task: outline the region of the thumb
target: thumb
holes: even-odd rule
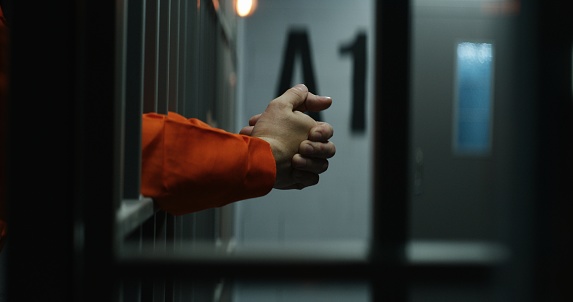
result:
[[[295,110],[306,112],[306,111],[317,112],[322,111],[329,108],[332,104],[332,98],[326,96],[322,96],[316,95],[308,91],[305,102],[300,106],[295,108]]]
[[[303,84],[299,84],[290,88],[277,99],[277,101],[281,102],[290,107],[293,111],[298,108],[303,107],[307,97],[308,93],[308,88]]]

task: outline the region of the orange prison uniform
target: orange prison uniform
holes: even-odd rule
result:
[[[230,133],[213,127],[197,119],[188,119],[174,112],[166,114],[147,113],[142,116],[142,155],[141,192],[143,196],[152,197],[159,208],[173,215],[181,215],[210,208],[219,207],[236,201],[267,195],[273,187],[276,176],[276,164],[269,144],[261,139],[244,135]]]

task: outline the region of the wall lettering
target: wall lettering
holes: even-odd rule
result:
[[[339,50],[341,55],[351,55],[353,60],[352,81],[352,88],[351,122],[350,127],[353,133],[364,133],[366,129],[366,91],[367,43],[366,32],[359,32],[353,41],[347,44],[342,44]],[[285,51],[276,95],[280,95],[293,85],[293,76],[296,57],[300,58],[302,66],[302,75],[304,83],[312,93],[319,94],[313,66],[312,53],[307,30],[303,29],[293,29],[288,32]],[[322,121],[321,112],[309,112],[308,114],[316,120]]]
[[[292,82],[294,70],[295,58],[298,55],[302,60],[303,82],[312,93],[319,94],[315,79],[314,71],[311,56],[311,51],[307,31],[298,29],[299,30],[291,30],[287,36],[286,50],[284,54],[283,64],[281,69],[281,73],[276,95],[281,95],[294,84]],[[320,112],[308,112],[309,116],[318,121],[322,121]]]
[[[355,40],[351,43],[341,46],[340,51],[340,55],[349,54],[353,56],[352,92],[352,98],[351,131],[354,132],[359,132],[364,133],[366,126],[365,104],[366,96],[366,68],[367,64],[366,43],[366,34],[362,32],[357,35]]]

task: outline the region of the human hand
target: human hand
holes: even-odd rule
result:
[[[330,124],[323,122],[317,122],[317,125],[310,130],[308,138],[300,144],[298,153],[292,157],[293,175],[298,182],[292,187],[288,187],[283,189],[301,189],[308,186],[316,185],[319,180],[319,175],[327,170],[329,165],[328,158],[334,157],[336,150],[335,145],[328,140],[333,136],[333,128]]]
[[[316,185],[319,180],[319,175],[327,170],[329,166],[328,158],[334,157],[336,150],[336,146],[328,140],[333,136],[333,128],[330,124],[323,122],[319,122],[310,130],[308,138],[299,145],[298,153],[293,156],[292,160],[293,176],[297,182],[293,185],[278,189],[301,189],[305,187]],[[252,130],[261,114],[257,114],[249,119],[249,126],[242,128],[240,133],[246,135],[251,135]]]
[[[328,166],[328,158],[331,158],[336,153],[335,145],[328,140],[333,136],[333,128],[330,124],[323,122],[317,122],[305,114],[301,115],[299,114],[308,111],[318,112],[329,108],[332,103],[332,99],[328,97],[319,96],[309,93],[307,87],[301,84],[290,89],[281,96],[271,102],[264,113],[253,116],[249,119],[249,125],[241,129],[240,134],[257,136],[257,133],[253,134],[254,127],[267,128],[257,124],[263,115],[266,118],[263,121],[269,117],[273,118],[269,113],[273,111],[270,105],[280,99],[291,104],[292,111],[297,117],[306,122],[314,122],[314,124],[306,134],[306,136],[298,145],[297,151],[294,155],[291,148],[289,152],[279,152],[281,148],[276,148],[271,141],[267,140],[271,144],[277,165],[277,179],[275,184],[275,188],[280,189],[299,189],[317,184],[319,179],[319,174],[327,170]],[[278,129],[283,128],[289,125],[283,125],[277,119]],[[292,154],[289,162],[287,154]],[[286,133],[286,138],[292,134]],[[275,153],[282,153],[282,156]],[[281,117],[288,116],[288,114]]]

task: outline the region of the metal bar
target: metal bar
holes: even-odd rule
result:
[[[536,285],[534,295],[536,301],[566,301],[573,300],[573,292],[568,281],[569,274],[573,270],[572,253],[573,223],[571,217],[573,210],[573,159],[573,101],[571,93],[571,56],[571,50],[573,39],[573,12],[567,5],[566,1],[552,0],[538,0],[530,9],[534,10],[537,17],[536,35],[531,36],[535,44],[535,79],[539,89],[535,99],[537,117],[539,121],[537,130],[538,134],[537,182],[539,191],[536,198],[534,211],[537,223],[534,253],[536,256],[532,282]]]
[[[2,142],[1,148],[5,148],[9,159],[6,163],[6,193],[9,231],[7,243],[2,252],[6,254],[6,301],[71,301],[76,294],[75,286],[81,284],[72,282],[72,276],[78,276],[72,261],[75,255],[73,242],[74,214],[82,208],[76,199],[81,183],[78,178],[83,168],[77,167],[88,154],[77,154],[86,144],[85,129],[96,125],[84,126],[82,105],[75,94],[86,74],[79,74],[75,78],[76,69],[89,70],[85,65],[78,66],[78,45],[84,45],[84,40],[76,36],[75,28],[82,27],[75,15],[76,1],[64,1],[54,3],[40,2],[32,4],[27,1],[11,1],[8,27],[10,31],[10,96],[6,114],[7,120],[2,120],[2,127],[7,130],[7,142]],[[39,26],[28,26],[30,20],[44,28],[49,27],[49,48],[38,40],[25,37],[39,37]],[[110,145],[110,120],[99,121],[104,138],[102,147]],[[107,23],[115,18],[114,10],[107,1],[102,1],[103,16]],[[106,92],[101,109],[113,111],[109,103],[113,100],[112,89]],[[95,161],[111,160],[108,152]],[[106,89],[110,87],[111,78],[101,82]],[[49,144],[39,145],[41,138],[49,139]],[[110,30],[108,37],[113,37],[114,33]],[[105,192],[110,188],[106,187],[99,194]],[[109,24],[102,27],[109,30]]]
[[[185,91],[185,107],[183,110],[184,115],[191,117],[191,116],[198,117],[198,106],[197,101],[199,98],[198,89],[199,85],[198,80],[198,66],[199,58],[198,47],[197,47],[199,39],[199,13],[197,5],[187,4],[186,9],[186,29],[185,52],[186,62],[184,66],[184,74],[185,83],[184,87]]]
[[[114,75],[115,83],[115,99],[117,105],[114,112],[114,124],[116,129],[114,137],[113,146],[117,146],[118,153],[114,158],[113,166],[118,167],[116,174],[122,195],[125,187],[125,156],[126,140],[125,133],[126,121],[125,117],[126,113],[125,109],[126,105],[126,90],[127,63],[126,65],[127,41],[128,37],[127,32],[128,25],[127,20],[128,11],[127,6],[127,0],[116,0],[115,31],[115,48],[114,65],[115,71]],[[120,200],[114,200],[114,208],[119,209],[120,205]]]
[[[167,84],[168,96],[167,103],[168,101],[168,111],[179,112],[178,106],[179,104],[178,85],[179,85],[178,77],[180,65],[179,58],[179,51],[180,37],[179,33],[180,27],[179,25],[180,21],[180,0],[171,0],[170,13],[168,22],[170,27],[168,32],[170,39],[169,38],[168,67],[168,78],[169,80]]]
[[[149,198],[140,198],[138,199],[126,199],[122,200],[121,206],[118,210],[116,216],[116,236],[121,240],[139,228],[154,215],[155,211],[153,200]]]
[[[170,97],[168,88],[170,80],[170,75],[169,71],[170,67],[169,62],[170,58],[169,54],[170,50],[170,14],[171,0],[159,0],[158,44],[157,47],[158,51],[157,56],[157,70],[156,79],[158,84],[157,89],[157,96],[158,112],[166,114],[169,109],[169,99]]]
[[[210,123],[209,118],[216,118],[215,114],[217,110],[215,100],[216,72],[217,64],[216,57],[217,49],[216,45],[217,39],[217,28],[216,15],[211,1],[206,3],[198,8],[198,19],[197,36],[195,40],[198,53],[197,54],[196,69],[194,69],[194,81],[197,85],[194,87],[198,92],[196,101],[197,109],[196,117]]]
[[[409,113],[410,95],[409,91],[410,51],[410,1],[392,0],[384,0],[375,2],[376,30],[375,55],[376,59],[374,84],[375,88],[374,148],[373,215],[373,235],[371,245],[371,263],[382,275],[373,281],[373,301],[407,301],[407,287],[405,277],[405,244],[408,238],[408,220],[409,204],[408,191]]]
[[[189,8],[188,10],[189,1],[180,1],[179,16],[179,32],[178,41],[179,39],[178,62],[179,62],[177,79],[178,83],[177,87],[178,101],[178,112],[187,117],[187,103],[189,102],[187,92],[187,88],[188,84],[187,75],[190,54],[189,53],[188,41],[191,40],[189,36],[191,32],[188,28],[190,24],[189,19]]]
[[[74,188],[76,201],[84,206],[79,218],[82,223],[82,234],[77,235],[82,238],[80,261],[75,264],[82,268],[81,277],[82,284],[81,301],[116,301],[118,285],[116,278],[98,278],[102,275],[112,276],[116,274],[114,265],[115,237],[114,231],[116,208],[121,196],[121,179],[117,172],[122,169],[120,162],[120,148],[117,144],[118,129],[121,129],[121,120],[118,96],[119,85],[117,72],[118,68],[114,59],[117,55],[118,47],[116,38],[117,24],[117,15],[123,7],[123,2],[86,0],[81,2],[78,20],[84,20],[77,32],[85,34],[80,57],[84,76],[82,85],[77,97],[82,102],[76,115],[81,121],[80,147],[78,147],[76,156],[81,164],[77,174],[79,182]]]
[[[138,199],[140,194],[141,152],[141,116],[143,112],[143,77],[145,29],[145,12],[146,0],[129,0],[127,11],[127,47],[125,59],[126,72],[125,93],[125,145],[123,161],[124,161],[124,179],[123,198],[130,199]]]
[[[245,261],[245,259],[208,261],[204,259],[197,259],[193,260],[176,258],[151,259],[145,258],[130,258],[120,264],[122,277],[126,279],[140,277],[160,280],[167,277],[182,281],[200,281],[209,279],[218,280],[222,278],[228,278],[234,280],[251,280],[275,282],[286,281],[300,281],[302,271],[306,280],[334,280],[351,282],[356,281],[370,282],[375,279],[384,277],[385,272],[380,271],[379,267],[374,266],[365,261],[350,261],[340,260],[307,262],[284,259],[273,261]],[[495,265],[482,263],[460,263],[449,265],[426,263],[428,264],[411,264],[401,267],[402,273],[407,276],[410,284],[429,282],[452,285],[465,283],[470,284],[491,283],[499,267]],[[391,286],[393,283],[386,283],[382,286]]]
[[[158,112],[158,107],[157,101],[158,95],[158,81],[157,76],[158,72],[158,68],[157,64],[158,60],[158,48],[159,4],[159,0],[146,0],[145,19],[145,45],[144,56],[145,60],[144,69],[144,91],[143,98],[144,102],[143,107],[143,112]]]

